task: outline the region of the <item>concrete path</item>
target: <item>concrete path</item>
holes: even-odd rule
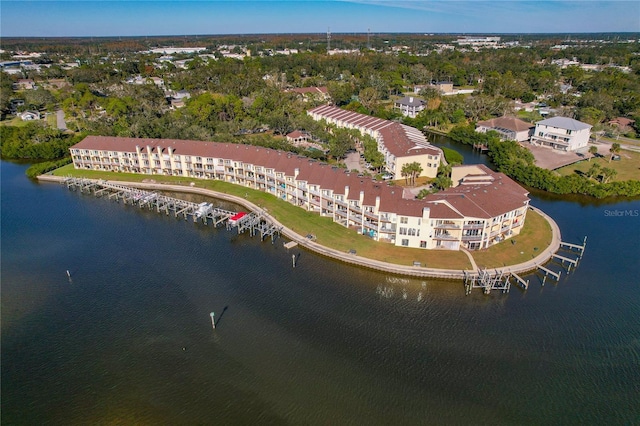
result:
[[[466,254],[470,261],[472,265],[474,273],[475,272],[479,271],[476,263],[472,255],[468,250],[464,248],[460,248],[461,251]]]
[[[57,127],[59,130],[66,131],[67,129],[64,112],[63,110],[57,110],[56,113]]]

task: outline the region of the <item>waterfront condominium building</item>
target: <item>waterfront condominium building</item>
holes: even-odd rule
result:
[[[524,223],[529,201],[528,192],[503,174],[494,172],[482,165],[455,168],[452,177],[455,186],[419,200],[405,194],[402,187],[379,181],[304,157],[289,153],[255,146],[197,141],[89,136],[70,148],[74,168],[81,169],[220,180],[269,193],[282,200],[309,211],[325,216],[342,225],[353,229],[378,241],[388,242],[400,246],[430,249],[439,248],[455,250],[464,247],[471,249],[482,249],[519,233]]]
[[[421,165],[422,169],[420,176],[435,177],[442,158],[442,151],[428,143],[424,135],[418,129],[395,122],[341,109],[334,106],[324,105],[309,110],[308,114],[316,120],[323,120],[338,127],[344,128],[357,129],[363,134],[367,134],[373,137],[377,142],[379,151],[384,155],[386,172],[393,174],[396,178],[400,178],[402,168],[405,164],[417,162]]]

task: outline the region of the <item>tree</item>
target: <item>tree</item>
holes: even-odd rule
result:
[[[586,173],[589,178],[593,178],[597,176],[600,171],[601,167],[600,164],[596,163],[594,163],[588,170]]]
[[[410,162],[410,170],[411,176],[412,186],[415,186],[415,179],[422,173],[423,169],[420,164],[420,163],[416,162],[412,162],[411,164]]]
[[[613,143],[609,151],[610,151],[611,155],[609,161],[610,163],[613,158],[615,154],[616,155],[619,153],[620,149],[620,144],[618,143]]]
[[[411,186],[415,186],[415,181],[416,177],[422,173],[423,169],[420,164],[421,163],[415,162],[411,162],[413,163],[408,163],[404,164],[401,170],[401,174],[405,179],[405,183],[409,184],[409,180],[411,185]]]
[[[617,174],[617,171],[613,169],[609,168],[603,168],[601,172],[602,179],[602,183],[606,183]]]
[[[359,98],[360,102],[370,113],[374,110],[379,99],[376,89],[370,87],[362,89],[359,93]]]
[[[411,174],[409,163],[407,163],[403,165],[401,171],[401,176],[405,178],[405,184],[409,185],[408,184],[408,179]]]
[[[594,158],[598,152],[598,148],[597,147],[592,145],[589,149],[589,153],[591,154],[591,157],[589,157],[589,162],[593,156]]]

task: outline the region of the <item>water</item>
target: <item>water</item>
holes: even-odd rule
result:
[[[545,210],[559,222],[564,240],[578,242],[588,234],[587,251],[578,268],[555,285],[552,279],[542,288],[536,275],[528,292],[464,295],[463,283],[399,278],[347,266],[303,251],[295,269],[280,239],[275,244],[74,192],[55,184],[37,184],[24,178],[25,166],[2,162],[2,244],[2,424],[327,424],[631,424],[640,422],[640,346],[639,217],[615,216],[611,212],[640,210],[640,200],[605,204],[584,204],[534,196],[531,203]],[[215,311],[219,323],[213,332],[209,312]]]

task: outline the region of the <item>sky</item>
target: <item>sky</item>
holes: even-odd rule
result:
[[[640,32],[640,0],[603,1],[587,0],[580,1],[550,0],[529,1],[523,0],[447,0],[335,0],[315,1],[295,0],[287,1],[255,0],[251,1],[197,0],[98,0],[58,1],[0,0],[0,37],[116,36],[293,33],[326,33],[329,28],[332,33],[372,33],[399,32],[422,33],[551,33]]]

